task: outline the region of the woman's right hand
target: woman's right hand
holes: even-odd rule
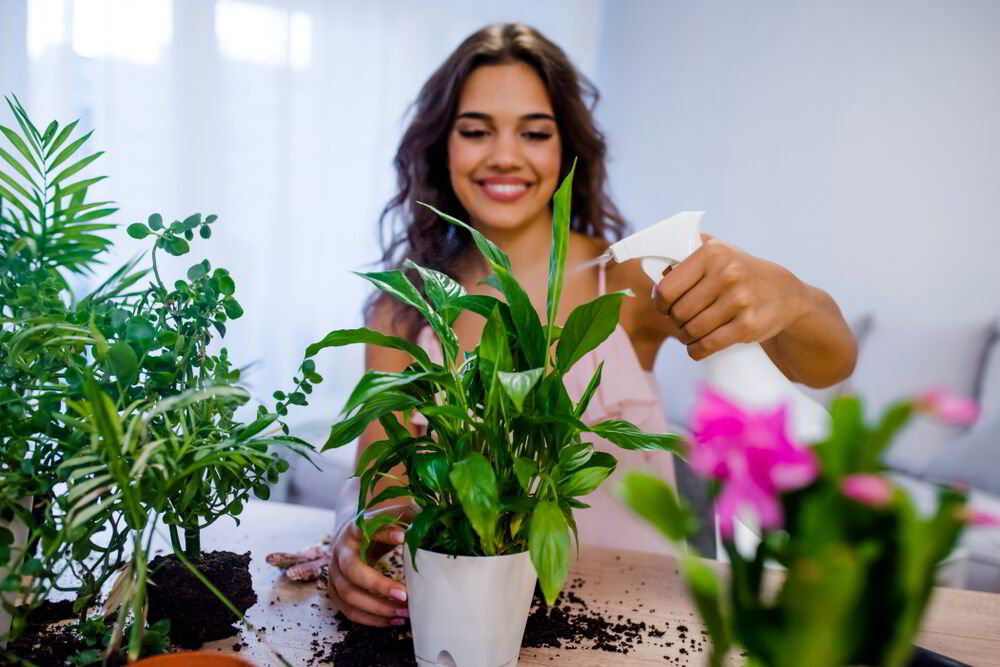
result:
[[[361,624],[380,627],[403,624],[409,615],[407,604],[407,593],[404,585],[386,576],[365,562],[360,553],[362,534],[355,521],[350,521],[341,528],[333,541],[331,562],[328,569],[328,594],[335,604],[350,620]],[[380,528],[373,536],[369,550],[370,562],[376,562],[383,554],[404,543],[404,529],[397,524]],[[415,511],[409,507],[388,507],[370,511],[366,514],[368,518],[391,512],[405,523],[411,521]]]

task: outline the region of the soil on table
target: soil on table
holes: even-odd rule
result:
[[[39,667],[63,667],[69,664],[69,658],[80,651],[90,648],[82,637],[75,632],[75,623],[60,623],[74,618],[71,599],[60,601],[44,601],[29,614],[27,627],[18,638],[8,644],[7,650]],[[112,667],[126,664],[127,660],[123,654],[113,656],[108,664]],[[0,659],[0,667],[12,667],[22,663]]]
[[[175,555],[154,557],[149,566],[151,585],[147,587],[148,603],[148,623],[152,624],[163,618],[169,618],[171,644],[185,648],[197,648],[206,642],[233,636],[239,632],[234,624],[239,620],[221,601],[198,580]],[[244,613],[257,602],[249,571],[250,553],[238,554],[224,551],[206,552],[190,562],[238,609]]]

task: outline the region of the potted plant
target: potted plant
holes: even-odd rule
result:
[[[554,197],[546,321],[544,325],[512,272],[508,256],[475,229],[437,210],[437,214],[469,233],[493,273],[488,280],[505,298],[470,294],[445,274],[409,263],[407,268],[422,281],[422,291],[400,270],[358,274],[372,284],[423,314],[445,351],[442,364],[433,363],[423,350],[409,341],[364,328],[334,331],[307,349],[307,359],[326,347],[360,343],[390,347],[408,352],[414,362],[401,373],[368,371],[355,386],[324,447],[339,447],[356,439],[370,422],[378,419],[387,437],[367,447],[354,472],[360,479],[358,524],[363,532],[363,554],[374,531],[399,520],[385,515],[366,520],[364,510],[394,498],[409,498],[420,510],[406,531],[405,572],[416,657],[421,664],[436,664],[447,655],[455,664],[497,667],[516,663],[536,575],[546,599],[553,602],[569,572],[573,509],[587,507],[580,498],[595,490],[616,467],[615,457],[596,450],[580,436],[589,432],[627,449],[675,450],[679,439],[672,435],[646,434],[627,421],[610,420],[588,426],[579,419],[602,379],[599,366],[579,402],[570,399],[562,378],[578,359],[601,343],[616,328],[624,292],[603,295],[573,310],[561,328],[554,324],[564,280],[570,217],[571,170]],[[480,343],[461,359],[452,325],[464,309],[487,319]],[[407,480],[373,494],[375,484],[401,464]],[[405,425],[415,412],[427,421],[426,431],[415,436]]]
[[[87,300],[87,306],[73,301],[67,279],[70,274],[89,274],[111,242],[102,235],[115,226],[102,221],[116,210],[110,201],[88,201],[89,188],[104,177],[80,178],[79,172],[102,155],[97,152],[81,159],[78,154],[91,135],[75,136],[76,122],[61,127],[54,121],[39,132],[14,95],[6,103],[21,132],[0,125],[7,149],[0,148],[0,380],[0,586],[4,592],[0,607],[0,648],[23,628],[24,619],[14,606],[24,595],[54,584],[40,546],[51,556],[58,550],[51,545],[56,531],[50,518],[57,508],[58,467],[80,442],[63,423],[66,396],[72,391],[73,372],[91,335],[84,312],[100,298]],[[103,287],[127,286],[134,277],[127,268]]]
[[[893,438],[915,413],[927,413],[952,421],[974,420],[976,405],[935,390],[891,405],[875,423],[865,421],[862,401],[856,397],[838,398],[832,405],[832,425],[828,436],[816,443],[793,443],[785,429],[785,409],[750,413],[709,388],[704,390],[695,409],[690,461],[695,470],[713,482],[723,544],[729,557],[731,577],[723,586],[714,569],[689,555],[681,565],[690,591],[712,641],[711,665],[720,665],[730,647],[739,646],[754,667],[839,667],[847,664],[898,667],[907,663],[935,581],[936,565],[951,553],[965,524],[993,520],[968,509],[965,490],[940,487],[936,511],[923,517],[905,492],[891,482],[880,459]],[[673,541],[682,540],[692,529],[690,514],[667,484],[645,473],[627,472],[622,489],[624,502]],[[733,544],[733,519],[740,512],[750,512],[762,528],[761,540],[754,554],[745,557]],[[783,574],[765,575],[768,563],[781,565]],[[779,588],[766,584],[769,575],[778,578]]]
[[[107,645],[108,656],[119,648],[129,618],[128,658],[134,660],[150,645],[142,639],[166,629],[158,620],[169,619],[174,641],[191,646],[235,632],[231,625],[256,599],[250,584],[248,555],[201,552],[200,531],[223,516],[238,516],[251,493],[267,499],[269,486],[289,465],[272,450],[278,445],[303,454],[311,449],[262,405],[248,423],[236,414],[250,399],[226,350],[213,344],[216,335],[225,336],[227,323],[243,314],[230,273],[203,260],[189,267],[185,279],[163,282],[157,252],[183,256],[196,235],[208,240],[217,217],[195,214],[166,224],[158,213],[127,228],[132,238],[153,240],[150,270],[135,270],[141,258],[128,263],[83,299],[74,299],[60,271],[87,272],[111,242],[100,234],[114,226],[93,221],[114,211],[106,202],[84,202],[87,188],[104,177],[67,181],[101,154],[94,154],[67,167],[63,165],[90,135],[68,142],[76,122],[60,130],[55,122],[39,134],[15,99],[10,104],[25,136],[0,128],[23,158],[0,152],[14,172],[0,171],[0,194],[9,206],[0,208],[0,293],[3,297],[0,367],[5,383],[0,396],[0,518],[8,520],[7,509],[30,494],[36,497],[33,510],[16,513],[27,525],[27,559],[3,578],[4,590],[21,592],[35,605],[55,588],[78,595],[75,608],[84,629],[90,607],[106,582],[118,574],[104,611],[118,616]],[[151,540],[159,525],[166,527],[174,554],[148,562]],[[8,562],[12,536],[0,529],[0,555]],[[153,280],[143,289],[136,284],[151,273]]]

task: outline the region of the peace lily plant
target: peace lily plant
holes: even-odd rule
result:
[[[965,423],[976,419],[976,405],[936,390],[891,405],[874,423],[866,421],[859,397],[842,397],[833,402],[830,435],[815,443],[796,443],[786,431],[786,408],[752,413],[710,389],[704,389],[693,417],[694,435],[689,454],[693,469],[712,482],[722,541],[731,563],[728,584],[722,584],[714,569],[694,557],[685,558],[682,570],[712,642],[710,665],[719,666],[730,647],[740,647],[752,667],[839,667],[845,665],[900,667],[907,662],[934,584],[937,565],[950,554],[966,524],[997,521],[969,509],[965,490],[941,486],[935,511],[921,516],[908,494],[889,480],[882,456],[895,436],[915,414],[928,414],[950,422]],[[621,489],[625,503],[674,542],[681,542],[694,528],[690,513],[666,483],[645,473],[629,471]],[[736,515],[752,516],[762,529],[761,542],[752,555],[746,556],[736,548],[732,530]],[[767,564],[779,564],[784,572],[767,574]]]
[[[366,371],[343,407],[343,418],[334,425],[325,448],[339,447],[354,441],[375,419],[384,427],[385,438],[366,447],[354,472],[360,479],[358,524],[363,536],[363,553],[377,530],[400,520],[384,513],[367,519],[364,511],[396,497],[410,499],[420,510],[406,530],[405,544],[418,572],[422,566],[417,550],[454,556],[489,557],[529,553],[546,599],[553,602],[569,572],[574,509],[588,507],[581,498],[595,490],[615,469],[617,459],[582,439],[590,433],[626,449],[674,452],[680,440],[674,435],[644,433],[627,421],[613,419],[587,426],[580,419],[600,383],[602,366],[598,366],[582,396],[574,403],[564,385],[564,375],[581,357],[604,341],[617,326],[624,292],[602,295],[572,311],[561,328],[555,322],[563,286],[568,248],[573,169],[554,196],[545,325],[511,271],[511,264],[504,252],[471,226],[435,209],[435,213],[469,234],[492,273],[486,281],[505,298],[471,294],[445,274],[407,262],[406,267],[423,283],[420,291],[403,270],[357,274],[404,304],[414,308],[428,321],[444,352],[440,365],[413,342],[365,328],[334,331],[307,349],[307,358],[327,347],[361,343],[403,350],[412,357],[412,364],[401,372]],[[475,313],[487,320],[478,346],[460,358],[458,341],[452,325],[463,310]],[[399,465],[407,476],[376,494],[372,490]],[[419,630],[412,582],[407,576],[415,635]],[[416,412],[423,416],[427,428],[414,434],[409,427]]]

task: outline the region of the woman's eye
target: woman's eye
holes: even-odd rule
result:
[[[548,139],[553,135],[548,132],[527,132],[523,134],[528,140],[535,141],[543,141]]]
[[[473,139],[485,137],[487,133],[485,130],[475,129],[460,129],[458,131],[461,137]]]

